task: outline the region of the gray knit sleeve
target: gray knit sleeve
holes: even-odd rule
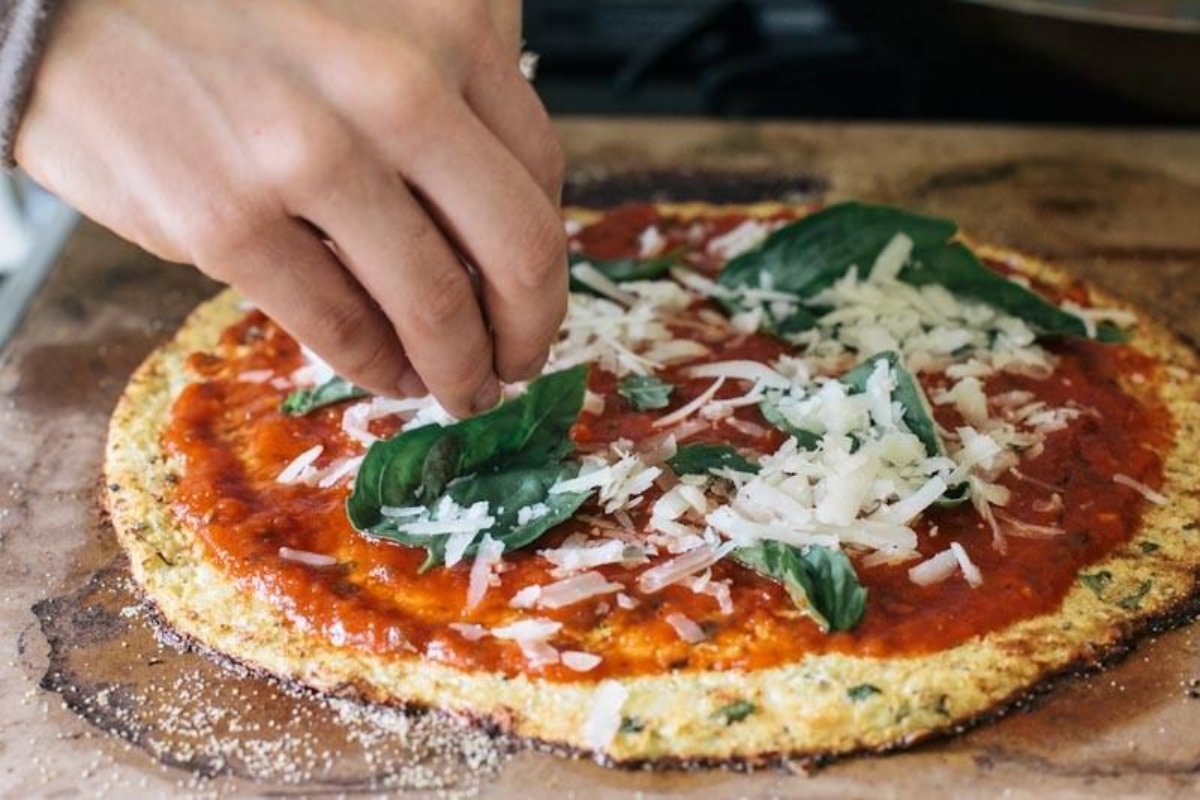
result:
[[[0,167],[13,168],[13,148],[16,132],[27,102],[38,62],[49,28],[51,15],[58,0],[0,0]]]

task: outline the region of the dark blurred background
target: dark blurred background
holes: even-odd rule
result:
[[[1166,2],[1031,0],[525,0],[525,29],[528,47],[540,54],[537,87],[552,113],[695,115],[745,117],[992,121],[1142,125],[1190,124],[1200,121],[1200,0]]]
[[[525,33],[529,48],[541,54],[537,88],[555,114],[642,115],[915,121],[998,122],[1138,126],[1182,126],[1200,123],[1200,0],[525,0]],[[72,211],[25,180],[0,178],[0,344],[13,329],[76,222]],[[647,172],[632,176],[589,175],[568,185],[565,196],[572,202],[603,206],[631,197],[719,197],[733,201],[773,196],[806,196],[820,189],[803,176]]]

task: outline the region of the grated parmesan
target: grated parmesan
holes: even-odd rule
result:
[[[302,564],[306,566],[320,568],[338,565],[338,560],[332,556],[305,551],[284,546],[279,548],[278,553],[282,559]]]
[[[621,683],[611,680],[604,680],[599,683],[593,695],[591,706],[583,726],[583,740],[586,745],[596,750],[602,750],[610,745],[619,730],[622,718],[622,709],[628,698],[628,690]]]
[[[578,651],[563,651],[561,654],[561,662],[568,668],[578,672],[586,672],[592,670],[601,663],[602,657],[598,655],[590,653]]]
[[[306,450],[294,458],[276,477],[276,482],[284,485],[300,482],[305,478],[305,474],[320,456],[324,450],[324,446],[319,444]]]
[[[1146,500],[1157,505],[1164,505],[1168,503],[1168,499],[1166,496],[1143,483],[1125,474],[1118,473],[1113,475],[1112,479],[1114,483],[1132,489],[1142,495]]]
[[[504,550],[504,543],[493,539],[485,533],[478,547],[470,573],[465,609],[469,611],[477,606],[483,598],[490,587],[494,569],[501,561],[501,557]]]
[[[699,643],[707,638],[703,630],[692,620],[684,614],[678,612],[674,612],[665,616],[665,620],[682,640],[690,644]]]

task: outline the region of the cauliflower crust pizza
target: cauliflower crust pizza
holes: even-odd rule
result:
[[[173,629],[232,659],[314,688],[375,701],[443,709],[612,764],[743,764],[887,749],[955,728],[1008,704],[1048,676],[1097,660],[1151,621],[1183,610],[1196,588],[1200,512],[1195,465],[1200,456],[1200,389],[1196,357],[1160,326],[1045,263],[965,239],[953,222],[883,206],[849,203],[824,207],[643,205],[569,213],[572,291],[569,314],[542,377],[510,388],[495,411],[454,421],[430,398],[374,398],[338,377],[262,314],[228,291],[207,302],[137,370],[113,417],[106,456],[107,503],[136,580]]]

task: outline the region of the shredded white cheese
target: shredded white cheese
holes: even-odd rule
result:
[[[958,559],[952,549],[948,548],[928,559],[914,566],[908,570],[908,576],[913,583],[922,586],[926,586],[942,582],[951,576],[960,568]]]
[[[258,370],[247,370],[238,374],[237,379],[239,382],[252,383],[263,383],[272,379],[274,375],[273,371],[269,369],[260,369]]]
[[[665,620],[675,631],[682,640],[690,644],[699,643],[707,638],[701,627],[684,614],[677,612],[666,615]]]
[[[733,542],[726,542],[718,546],[707,544],[659,564],[641,573],[638,579],[638,590],[645,594],[651,594],[683,579],[708,568],[732,551],[735,546]]]
[[[581,573],[541,587],[534,602],[535,607],[554,609],[565,607],[593,597],[605,595],[625,589],[622,584],[608,581],[601,573],[594,571]]]
[[[627,307],[632,305],[636,302],[636,298],[623,291],[620,286],[597,269],[589,262],[583,261],[571,266],[571,273],[574,278],[605,297]]]
[[[704,392],[683,406],[673,412],[658,418],[652,423],[654,427],[663,428],[678,424],[697,412],[712,399],[724,383],[725,378],[721,377],[715,380]]]
[[[409,521],[399,522],[394,526],[398,532],[413,535],[468,534],[472,537],[477,534],[492,528],[496,521],[489,511],[488,501],[479,501],[467,507],[459,506],[449,495],[445,495],[431,511],[420,506],[416,516],[404,515]],[[394,512],[384,516],[395,516]]]
[[[365,456],[352,457],[337,459],[329,464],[326,468],[314,476],[318,488],[326,489],[335,486],[347,479],[355,476]]]
[[[623,707],[628,698],[628,690],[621,683],[611,680],[600,681],[594,693],[590,710],[584,724],[583,733],[584,743],[589,747],[599,751],[608,747],[616,736],[621,723]]]
[[[1164,505],[1168,503],[1168,499],[1166,496],[1143,483],[1124,474],[1118,473],[1113,475],[1112,479],[1114,483],[1130,488],[1142,495],[1146,500],[1157,505]]]
[[[304,364],[289,376],[294,385],[308,387],[315,386],[325,383],[333,378],[336,374],[332,367],[313,351],[305,345],[301,345],[301,352],[304,359]]]
[[[489,635],[489,630],[485,627],[477,624],[469,623],[459,623],[455,622],[448,625],[448,627],[457,632],[468,641],[477,641]]]
[[[705,247],[707,252],[723,261],[727,261],[758,247],[766,239],[771,229],[761,221],[753,219],[747,219],[725,233],[710,239]]]
[[[324,450],[324,446],[319,444],[311,447],[294,458],[276,477],[276,482],[282,484],[291,484],[299,482],[304,479],[306,471],[310,469]]]
[[[615,443],[611,454],[617,459],[609,462],[606,456],[596,455],[584,457],[581,471],[576,477],[556,482],[550,489],[551,494],[586,492],[597,489],[598,498],[606,513],[613,514],[620,510],[635,507],[641,500],[641,495],[654,484],[655,479],[663,472],[660,467],[648,465],[639,454],[628,452],[626,443]]]
[[[960,568],[967,583],[975,589],[983,584],[983,577],[978,567],[972,562],[967,553],[960,543],[953,541],[950,545],[950,549],[955,557]]]
[[[793,383],[769,366],[760,362],[748,360],[728,360],[730,361],[713,362],[690,367],[686,371],[687,377],[696,377],[723,378],[753,381],[767,388],[790,389]]]
[[[575,572],[609,564],[627,563],[632,564],[644,559],[641,548],[619,539],[608,538],[596,540],[573,536],[564,541],[558,548],[542,550],[539,554],[555,566],[551,573],[558,578]]]
[[[638,238],[639,244],[639,256],[644,259],[653,257],[662,253],[666,246],[667,240],[656,225],[651,224],[640,233]]]
[[[470,573],[465,609],[469,611],[477,606],[490,588],[494,569],[501,561],[501,557],[504,550],[504,543],[493,539],[485,533],[477,549]]]
[[[626,610],[631,610],[636,608],[640,605],[640,601],[633,597],[622,592],[617,594],[616,601],[619,608]]]
[[[869,280],[878,283],[886,283],[897,279],[901,270],[910,258],[914,244],[913,240],[904,233],[897,233],[893,237],[881,251],[876,258],[869,274]]]
[[[282,559],[302,564],[306,566],[320,568],[338,565],[338,560],[332,556],[305,551],[284,546],[279,548],[278,553]]]

